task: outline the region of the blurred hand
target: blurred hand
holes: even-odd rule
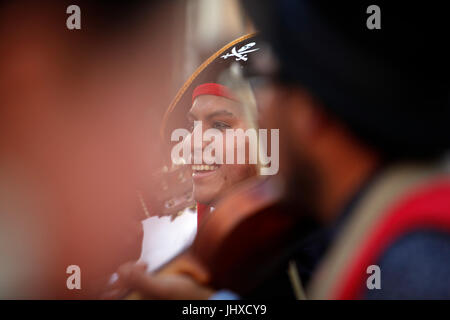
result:
[[[145,263],[138,263],[130,262],[121,266],[118,271],[118,280],[112,285],[110,290],[101,298],[105,299],[118,299],[123,298],[132,292],[133,296],[129,298],[136,298],[158,300],[202,300],[207,299],[214,294],[214,290],[198,283],[190,277],[183,275],[169,275],[147,274]]]

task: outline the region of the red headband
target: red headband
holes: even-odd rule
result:
[[[195,98],[201,95],[212,95],[224,97],[235,101],[238,101],[235,96],[234,96],[230,90],[230,89],[225,86],[215,83],[203,83],[205,84],[198,85],[194,90],[192,96],[192,102],[194,102]]]

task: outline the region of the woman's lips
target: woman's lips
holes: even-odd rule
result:
[[[214,174],[220,166],[216,165],[205,165],[201,164],[203,165],[192,165],[192,176],[194,180],[205,178]]]

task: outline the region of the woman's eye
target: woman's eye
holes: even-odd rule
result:
[[[213,128],[220,130],[223,130],[231,128],[231,126],[223,122],[214,122],[213,124]]]

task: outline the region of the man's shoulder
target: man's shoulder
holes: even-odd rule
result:
[[[426,298],[445,299],[450,299],[450,232],[422,229],[417,231],[411,232],[400,237],[388,246],[377,260],[376,265],[380,266],[381,285],[380,289],[367,290],[364,296],[368,299],[422,299]]]

